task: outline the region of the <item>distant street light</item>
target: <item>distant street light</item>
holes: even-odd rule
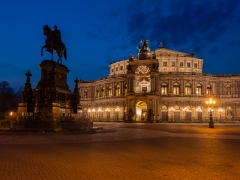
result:
[[[216,100],[215,102],[211,97],[210,99],[206,101],[206,103],[210,108],[210,117],[209,124],[209,128],[214,128],[214,124],[212,116],[212,111],[213,111],[211,107],[216,104]]]

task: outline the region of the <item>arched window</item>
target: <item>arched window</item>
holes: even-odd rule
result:
[[[211,95],[212,94],[211,90],[212,91],[211,85],[207,85],[206,89],[206,93],[207,95]]]
[[[197,96],[200,95],[202,95],[202,85],[200,84],[196,84],[196,92]]]
[[[100,96],[103,97],[105,96],[105,88],[103,88],[102,87]]]
[[[228,84],[226,87],[226,94],[229,95],[231,94],[231,88]]]
[[[127,95],[127,90],[128,92],[127,86],[126,84],[124,87],[124,95]]]
[[[177,105],[175,105],[174,108],[176,110],[180,110],[180,107]]]
[[[110,85],[107,90],[107,95],[108,97],[112,95],[112,87]]]
[[[99,90],[97,90],[96,93],[96,97],[99,98],[100,96]]]
[[[115,94],[116,96],[120,96],[120,86],[118,84],[115,88]]]
[[[86,97],[88,97],[88,93],[86,89],[84,92],[84,97],[88,98]]]
[[[175,95],[179,95],[180,93],[180,84],[178,83],[174,83],[173,86],[173,94]]]
[[[168,109],[166,105],[162,105],[161,109],[163,110],[167,110]]]
[[[185,94],[187,95],[191,95],[192,89],[191,84],[190,83],[186,83],[185,86]]]
[[[168,93],[168,89],[167,85],[168,87],[167,83],[162,83],[161,86],[161,94],[163,95],[167,95]]]

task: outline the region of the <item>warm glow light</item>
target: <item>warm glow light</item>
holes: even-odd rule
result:
[[[211,112],[209,111],[213,112],[213,109],[212,108],[208,108],[208,112]]]
[[[222,112],[224,111],[220,108],[219,107],[218,112]]]
[[[137,110],[137,115],[141,115],[141,110]]]
[[[202,112],[202,110],[199,106],[196,110],[196,111],[201,112]]]
[[[91,112],[91,109],[88,109],[88,112]]]
[[[211,97],[207,102],[206,100],[206,104],[212,105],[216,104],[216,100],[215,102]]]
[[[102,112],[102,109],[100,108],[99,107],[98,112]]]
[[[109,112],[110,111],[108,107],[106,110],[106,112]]]
[[[120,109],[118,107],[114,110],[116,111],[120,111]]]
[[[95,112],[95,109],[92,109],[92,112]]]
[[[10,112],[10,116],[14,115],[13,114],[13,112]]]
[[[183,110],[184,111],[188,111],[188,108],[185,107]]]
[[[168,110],[173,111],[174,111],[176,110],[172,107]]]

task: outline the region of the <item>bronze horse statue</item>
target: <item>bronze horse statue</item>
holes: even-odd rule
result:
[[[55,30],[51,31],[51,29],[47,26],[49,25],[45,25],[43,26],[44,34],[46,37],[45,44],[41,49],[41,56],[43,56],[43,49],[45,48],[48,53],[49,51],[52,55],[52,59],[50,60],[53,60],[53,55],[54,49],[57,53],[59,58],[58,60],[58,63],[61,63],[62,57],[64,54],[64,59],[67,60],[67,53],[66,48],[64,44],[61,40],[60,32],[61,31],[57,30],[57,26],[53,26],[55,27]]]

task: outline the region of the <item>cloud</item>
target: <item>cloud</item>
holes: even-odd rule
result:
[[[126,8],[127,24],[127,36],[130,37],[129,43],[135,45],[138,40],[145,38],[154,41],[162,41],[165,45],[166,41],[170,46],[174,47],[182,45],[194,45],[192,42],[198,43],[199,51],[206,47],[205,44],[216,42],[229,28],[229,23],[236,23],[239,19],[238,10],[240,2],[236,0],[228,1],[218,0],[220,1],[203,1],[181,0],[182,1],[173,0],[165,2],[162,6],[162,1],[157,1],[148,5],[151,7],[140,9],[134,9],[134,11],[129,11],[130,7],[135,7],[129,4],[129,8]],[[144,6],[138,4],[138,6]]]

